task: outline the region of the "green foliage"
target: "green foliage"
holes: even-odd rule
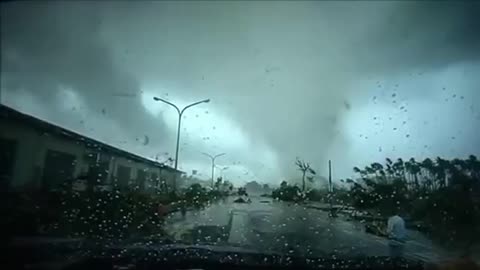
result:
[[[187,190],[184,195],[185,200],[187,204],[195,207],[199,207],[205,204],[209,201],[208,191],[203,187],[199,184],[198,183],[196,184],[192,184]]]
[[[158,195],[153,195],[132,191],[125,191],[115,190],[111,192],[74,192],[67,189],[53,192],[35,192],[25,193],[13,192],[3,198],[8,207],[3,209],[2,216],[9,218],[3,220],[2,225],[7,228],[8,234],[19,235],[37,235],[42,232],[51,235],[82,237],[104,240],[109,239],[120,239],[138,235],[163,234],[162,226],[163,218],[158,215],[158,207],[160,203],[166,206],[169,211],[183,209],[188,206],[199,207],[226,195],[218,190],[208,191],[199,184],[194,184],[187,189],[183,196],[173,193]]]
[[[328,196],[328,191],[326,190],[313,189],[306,192],[306,199],[312,201],[322,202],[326,202],[326,200]]]
[[[479,235],[478,228],[480,224],[480,163],[475,156],[469,156],[467,160],[455,159],[451,161],[438,157],[434,160],[428,158],[419,163],[412,158],[405,162],[401,158],[394,162],[390,159],[386,160],[385,166],[379,163],[374,163],[362,170],[357,167],[353,169],[361,177],[356,181],[350,180],[346,181],[349,185],[349,203],[358,209],[365,209],[374,210],[386,216],[390,215],[394,212],[399,211],[407,217],[430,224],[435,233],[447,240],[472,239],[467,235]]]
[[[113,192],[86,192],[80,193],[63,190],[62,191],[46,192],[16,193],[15,205],[11,208],[10,233],[18,235],[35,235],[42,233],[53,235],[69,236],[102,239],[120,239],[136,234],[152,234],[162,233],[161,226],[161,221],[156,214],[156,207],[159,201],[151,196],[131,192],[127,193]],[[20,224],[24,224],[22,228],[16,228]],[[28,223],[29,227],[25,227]]]
[[[300,201],[304,199],[305,199],[299,187],[297,186],[292,186],[287,184],[285,185],[281,185],[281,187],[272,191],[272,196],[275,199],[286,201]]]
[[[188,206],[200,207],[204,205],[225,197],[228,196],[228,191],[223,191],[215,189],[209,191],[197,183],[198,184],[193,184],[185,191],[184,198]]]

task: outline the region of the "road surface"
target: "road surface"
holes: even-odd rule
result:
[[[188,212],[185,217],[178,213],[174,213],[167,218],[166,229],[176,240],[195,239],[201,237],[203,241],[215,241],[237,246],[246,246],[262,252],[269,251],[287,253],[295,255],[320,257],[321,256],[355,256],[359,255],[374,256],[389,256],[388,239],[365,233],[363,224],[355,221],[348,221],[341,217],[331,219],[325,211],[307,208],[303,205],[276,201],[270,198],[252,197],[252,203],[248,204],[233,203],[235,197],[231,197],[200,210]],[[446,258],[448,253],[434,244],[419,232],[409,231],[409,240],[405,246],[405,257],[416,259],[421,259],[435,262]]]

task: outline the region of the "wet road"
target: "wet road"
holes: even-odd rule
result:
[[[388,256],[389,252],[387,239],[366,233],[362,224],[355,221],[348,221],[341,217],[337,218],[331,218],[324,211],[307,208],[303,205],[275,201],[269,198],[252,197],[252,203],[248,204],[233,203],[234,197],[209,206],[201,210],[188,212],[184,218],[180,213],[175,213],[166,220],[166,230],[178,240],[191,238],[205,237],[209,241],[219,241],[231,245],[247,246],[259,251],[272,251],[304,256],[355,256],[359,255],[374,256]],[[405,257],[433,261],[443,259],[448,255],[446,251],[434,246],[431,241],[418,232],[409,231],[409,240],[405,246]]]

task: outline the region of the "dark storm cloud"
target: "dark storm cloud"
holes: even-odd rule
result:
[[[358,46],[361,58],[360,62],[365,64],[368,69],[372,63],[374,71],[381,72],[385,67],[389,70],[412,68],[434,69],[443,67],[449,64],[465,61],[477,61],[480,57],[480,3],[476,1],[444,1],[426,2],[407,1],[402,3],[397,2],[383,20],[371,29],[367,46]],[[372,51],[380,57],[372,61]]]
[[[16,2],[16,3],[2,3],[1,30],[1,66],[4,87],[13,94],[21,89],[25,89],[34,94],[35,98],[46,107],[51,107],[54,112],[58,104],[50,104],[57,101],[53,98],[60,87],[73,89],[80,97],[85,99],[88,107],[83,109],[92,112],[97,112],[99,116],[111,118],[122,125],[124,132],[133,136],[139,136],[138,131],[142,129],[142,133],[161,133],[163,128],[161,122],[147,114],[144,110],[140,101],[140,90],[138,81],[121,66],[115,64],[109,45],[102,38],[100,34],[104,5],[98,2],[52,2],[48,3]],[[135,98],[121,95],[125,93],[136,94]]]

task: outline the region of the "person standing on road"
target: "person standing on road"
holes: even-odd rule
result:
[[[387,226],[387,235],[389,239],[389,249],[391,257],[402,257],[403,255],[406,238],[406,233],[405,222],[403,218],[399,216],[398,211],[394,211],[396,212],[388,219]]]

